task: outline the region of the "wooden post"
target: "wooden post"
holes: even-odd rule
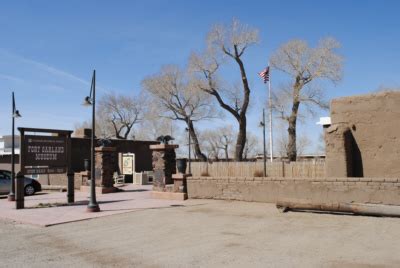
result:
[[[284,201],[277,201],[276,207],[282,212],[286,212],[292,210],[298,210],[303,211],[303,210],[335,212],[351,213],[356,215],[377,216],[400,217],[400,206],[394,205],[375,204],[363,203],[308,203]]]
[[[74,171],[72,170],[71,155],[72,155],[71,148],[71,135],[70,133],[66,135],[65,135],[67,147],[67,181],[68,179],[67,186],[67,202],[70,203],[74,203]]]
[[[23,209],[24,207],[24,177],[25,157],[22,148],[24,148],[24,130],[20,130],[20,171],[17,175],[15,185],[16,183],[16,209]]]

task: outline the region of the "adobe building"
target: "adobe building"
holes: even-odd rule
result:
[[[373,94],[339,98],[331,101],[331,125],[325,128],[326,152],[326,173],[327,177],[400,177],[400,123],[400,92],[391,91]]]

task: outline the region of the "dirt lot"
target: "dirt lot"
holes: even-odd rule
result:
[[[272,204],[201,200],[190,200],[182,207],[150,209],[85,221],[44,228],[17,224],[5,221],[0,221],[0,267],[7,267],[127,267],[309,267],[398,267],[400,263],[400,219],[290,212],[281,215]]]

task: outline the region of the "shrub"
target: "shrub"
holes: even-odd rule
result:
[[[253,174],[254,177],[263,177],[264,176],[264,172],[259,170],[256,170]]]
[[[205,171],[201,173],[201,176],[204,177],[210,177],[209,173],[206,171]]]

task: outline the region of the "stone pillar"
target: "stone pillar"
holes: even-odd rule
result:
[[[165,186],[173,183],[172,174],[176,173],[176,158],[175,149],[179,147],[178,145],[168,144],[159,144],[155,145],[150,145],[150,149],[153,151],[152,156],[152,163],[154,175],[153,180],[153,191],[165,192]]]
[[[102,194],[116,192],[117,188],[113,187],[114,181],[113,175],[117,168],[117,156],[115,147],[106,147],[103,146],[95,148],[95,166],[96,188],[96,193]],[[84,171],[76,174],[78,178],[80,177],[82,181],[81,191],[90,192],[90,181],[89,183],[90,176],[90,172]]]
[[[117,168],[117,156],[115,147],[105,147],[101,146],[95,148],[95,164],[96,186],[106,187],[105,188],[113,187],[114,182],[113,179],[113,175]]]

